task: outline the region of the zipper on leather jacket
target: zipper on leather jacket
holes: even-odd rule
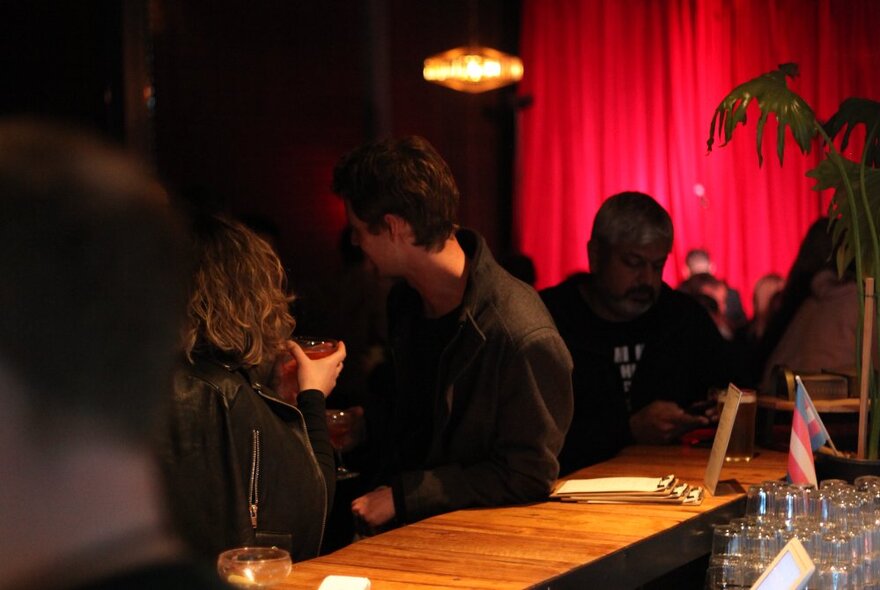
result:
[[[323,506],[320,535],[318,541],[315,551],[318,552],[322,546],[324,537],[329,510],[327,484],[324,479],[320,466],[312,446],[304,416],[299,408],[280,399],[268,395],[262,390],[255,388],[255,391],[261,396],[275,404],[281,404],[291,409],[297,416],[301,425],[305,445],[323,492]],[[258,507],[255,503],[251,503],[252,524],[256,522],[256,512]],[[254,429],[254,440],[259,446],[259,431]],[[259,476],[259,457],[257,457],[257,480]],[[252,472],[252,483],[254,478]],[[246,372],[245,376],[249,378]],[[253,485],[250,488],[255,489]]]
[[[249,486],[249,508],[251,524],[255,530],[257,527],[257,522],[259,502],[260,451],[260,431],[255,429],[252,432],[252,453],[251,470]]]

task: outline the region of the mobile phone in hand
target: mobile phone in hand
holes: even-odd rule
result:
[[[706,412],[716,406],[717,402],[713,400],[704,400],[702,401],[695,402],[684,408],[684,411],[689,414],[697,416],[706,416]]]

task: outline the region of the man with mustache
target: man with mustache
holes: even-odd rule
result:
[[[700,408],[710,386],[726,386],[730,375],[724,364],[723,341],[707,313],[695,300],[670,288],[661,278],[673,241],[673,224],[667,212],[649,195],[628,191],[608,198],[598,210],[587,247],[591,273],[579,273],[540,293],[574,359],[573,383],[575,402],[573,421],[560,455],[561,475],[609,458],[627,444],[665,444],[677,440],[682,433],[711,423],[708,414]]]

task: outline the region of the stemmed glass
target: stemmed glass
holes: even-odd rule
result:
[[[342,449],[346,439],[351,433],[354,423],[354,415],[350,412],[342,410],[328,409],[326,412],[331,445],[333,447],[336,459],[336,476],[337,480],[344,480],[356,477],[360,474],[348,469],[344,464],[342,456]]]

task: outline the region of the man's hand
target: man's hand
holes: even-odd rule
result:
[[[720,415],[718,403],[715,399],[706,400],[695,402],[689,406],[686,410],[687,413],[695,416],[705,416],[709,421],[713,425],[718,423]]]
[[[629,420],[630,430],[637,443],[644,444],[664,444],[674,441],[683,433],[699,427],[709,425],[709,419],[705,416],[696,416],[688,414],[679,406],[673,402],[658,400],[646,406],[631,416]]]
[[[352,512],[356,518],[358,518],[371,527],[378,527],[383,525],[390,521],[395,515],[395,511],[392,490],[390,487],[380,487],[373,491],[353,500],[351,506]]]

